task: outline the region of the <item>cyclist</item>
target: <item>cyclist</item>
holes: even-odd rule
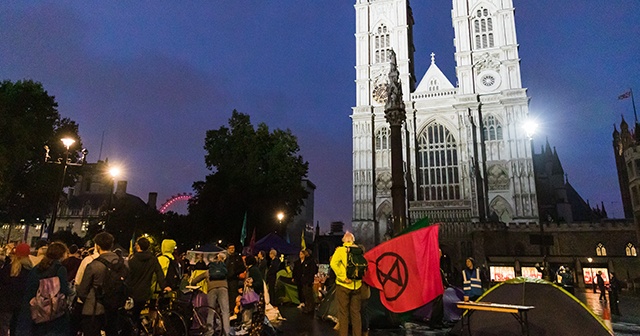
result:
[[[140,319],[140,312],[144,309],[146,302],[152,297],[151,286],[154,274],[160,287],[170,291],[170,288],[164,286],[164,274],[158,260],[150,250],[149,252],[150,242],[146,237],[141,237],[137,240],[134,248],[135,252],[128,261],[130,272],[126,282],[134,302],[134,306],[131,310],[133,322],[139,323]]]

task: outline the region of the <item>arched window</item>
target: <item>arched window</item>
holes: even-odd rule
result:
[[[484,119],[483,126],[483,133],[485,141],[490,140],[503,140],[503,135],[502,128],[500,123],[493,115],[489,115]]]
[[[390,149],[390,135],[389,130],[387,127],[383,127],[376,132],[375,145],[375,149],[378,150],[386,150]]]
[[[457,149],[457,143],[452,133],[444,126],[434,122],[427,127],[422,133],[419,138],[418,151],[418,159],[419,169],[418,173],[419,185],[418,196],[420,200],[456,200],[461,198],[460,193],[460,182]]]
[[[606,256],[607,254],[607,253],[606,249],[602,243],[598,243],[596,247],[596,255],[599,256]]]
[[[488,9],[482,8],[477,11],[476,17],[472,19],[473,23],[474,30],[473,32],[475,40],[475,49],[479,49],[490,48],[494,47],[494,43],[493,24],[492,19],[489,15]]]
[[[636,248],[632,243],[628,243],[626,246],[625,250],[626,256],[637,256],[637,252]]]
[[[376,30],[373,38],[374,40],[374,55],[375,63],[381,63],[388,62],[390,55],[391,51],[390,42],[390,36],[387,26],[382,24]]]

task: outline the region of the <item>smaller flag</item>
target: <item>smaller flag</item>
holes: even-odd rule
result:
[[[134,231],[131,238],[130,243],[129,251],[129,255],[132,255],[134,251],[135,239],[135,231]]]
[[[301,249],[304,250],[306,249],[305,234],[305,230],[302,230],[301,239]]]
[[[631,97],[631,90],[628,91],[618,96],[618,99],[621,100],[626,99]]]
[[[244,244],[247,234],[247,230],[246,226],[247,222],[247,213],[245,212],[243,221],[243,225],[241,231],[240,242],[242,246],[246,245]]]
[[[254,253],[255,251],[254,249],[256,241],[256,228],[254,227],[253,231],[249,244],[250,253]]]

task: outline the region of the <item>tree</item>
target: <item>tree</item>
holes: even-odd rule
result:
[[[66,136],[74,138],[77,142],[70,152],[70,158],[78,158],[78,149],[83,147],[78,132],[78,126],[74,121],[60,116],[55,98],[47,93],[40,83],[28,80],[13,82],[7,81],[0,82],[0,222],[15,223],[23,219],[28,223],[34,222],[39,218],[44,218],[51,210],[60,192],[62,166],[44,164],[44,144],[49,146],[51,159],[62,157],[65,149],[60,139]],[[65,180],[65,186],[73,185],[74,179],[72,170]]]
[[[298,213],[307,193],[300,181],[308,174],[308,164],[298,153],[300,149],[295,136],[288,130],[275,129],[272,133],[266,124],[260,123],[256,129],[251,123],[249,116],[234,110],[229,121],[229,127],[225,126],[207,132],[204,147],[206,151],[205,162],[208,169],[212,171],[205,180],[194,183],[195,196],[190,200],[189,209],[194,225],[194,233],[205,243],[214,238],[238,242],[243,221],[246,213],[249,235],[255,227],[259,236],[274,231],[285,232],[285,227],[279,227],[274,215],[279,211],[285,212],[289,218]]]

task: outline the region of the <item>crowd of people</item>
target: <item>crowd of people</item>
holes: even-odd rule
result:
[[[122,249],[114,249],[114,237],[105,231],[93,237],[93,247],[87,248],[72,245],[68,247],[63,243],[40,241],[33,249],[26,243],[7,244],[0,255],[0,335],[83,335],[88,336],[117,335],[122,327],[121,310],[126,305],[132,320],[142,326],[141,312],[146,308],[154,308],[153,301],[166,292],[184,292],[187,285],[198,285],[206,298],[206,303],[220,311],[224,335],[241,334],[259,335],[265,314],[265,297],[270,293],[276,305],[276,275],[284,266],[276,250],[270,250],[268,258],[266,251],[260,251],[257,255],[236,253],[235,245],[231,244],[206,264],[201,258],[192,264],[182,255],[177,254],[175,240],[168,239],[162,240],[158,252],[154,252],[153,242],[145,236],[136,240],[130,255],[123,255]],[[307,313],[314,311],[315,299],[312,288],[318,265],[309,257],[310,251],[303,250],[295,267],[295,281],[302,290],[301,298],[308,297],[304,301]],[[208,316],[208,323],[213,324],[213,316]]]

